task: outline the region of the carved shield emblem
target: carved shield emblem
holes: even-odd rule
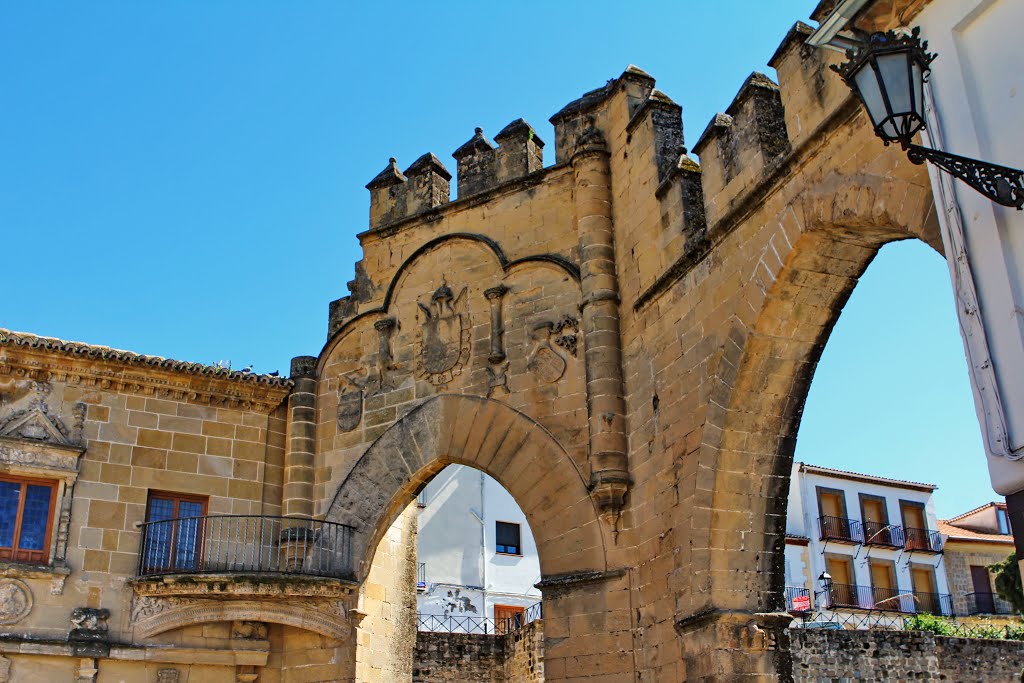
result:
[[[343,386],[339,389],[338,396],[337,420],[339,431],[348,432],[356,428],[360,422],[363,410],[363,387],[348,378],[343,378]]]
[[[547,321],[534,325],[532,332],[533,348],[527,362],[528,369],[544,381],[550,383],[558,381],[567,370],[567,359],[552,344],[552,340],[559,347],[576,356],[578,321],[566,315],[555,321]]]
[[[437,386],[444,386],[459,374],[470,353],[470,327],[468,314],[461,311],[466,288],[456,297],[447,284],[443,283],[431,296],[429,304],[417,303],[421,311],[419,375]]]
[[[541,379],[547,382],[552,383],[560,379],[566,370],[567,363],[551,346],[546,340],[536,347],[529,359],[527,366],[529,370],[533,372]]]
[[[457,314],[439,318],[430,318],[425,321],[423,331],[422,365],[427,372],[436,374],[445,372],[455,366],[459,359],[461,351],[462,325],[462,317]]]

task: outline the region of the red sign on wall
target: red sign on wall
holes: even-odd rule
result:
[[[810,596],[794,596],[792,599],[792,611],[801,612],[810,611],[811,608],[810,603]]]

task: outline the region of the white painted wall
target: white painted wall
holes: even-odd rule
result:
[[[476,469],[452,464],[427,484],[421,497],[425,505],[419,509],[418,561],[426,564],[426,590],[418,593],[418,611],[422,614],[445,616],[466,616],[493,617],[494,604],[528,607],[540,601],[540,591],[533,587],[541,578],[536,545],[525,516],[512,497],[497,481]],[[495,521],[521,524],[522,556],[501,555],[495,552]]]
[[[1024,213],[997,205],[968,186],[930,167],[931,177],[965,339],[979,419],[985,435],[990,473],[995,490],[1003,496],[1024,489],[1024,460],[1012,461],[1003,456],[1008,452],[1024,455],[1024,314]],[[930,86],[932,111],[925,143],[956,154],[1024,169],[1024,136],[1019,131],[1024,118],[1024,49],[1019,32],[1024,23],[1024,3],[1019,0],[933,0],[912,20],[938,57],[932,64]],[[975,290],[980,317],[963,312],[971,306],[970,290]],[[966,253],[965,265],[958,267],[957,254]],[[991,354],[991,370],[984,363]]]
[[[810,538],[806,551],[806,567],[798,554],[806,549],[790,544],[786,545],[787,585],[807,587],[813,591],[821,591],[816,579],[826,570],[825,554],[851,556],[856,585],[871,586],[869,559],[888,560],[895,562],[898,590],[912,592],[910,562],[934,567],[937,593],[949,593],[949,586],[941,555],[919,552],[909,553],[896,549],[840,543],[835,541],[823,542],[820,538],[816,486],[844,491],[848,518],[862,522],[859,493],[874,495],[886,498],[890,524],[902,525],[900,514],[900,500],[923,503],[929,530],[936,531],[937,525],[932,493],[893,485],[850,480],[839,477],[800,471],[802,463],[796,462],[793,466],[787,517],[787,533]],[[787,583],[791,580],[797,580],[802,575],[809,583]]]

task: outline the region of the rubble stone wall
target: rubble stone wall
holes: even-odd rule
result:
[[[1009,683],[1019,681],[1024,662],[1024,642],[942,637],[920,632],[861,631],[793,629],[791,636],[794,680],[798,683],[815,683],[834,680],[881,681],[905,680],[926,681],[973,681],[981,683]]]
[[[539,683],[543,681],[543,627],[541,621],[536,621],[513,633],[503,636],[475,634],[440,633],[421,632],[417,634],[413,665],[413,683]]]

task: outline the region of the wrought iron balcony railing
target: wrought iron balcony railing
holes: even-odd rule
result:
[[[952,596],[948,594],[913,592],[905,592],[898,589],[869,586],[861,586],[832,583],[829,592],[829,609],[848,609],[882,611],[909,613],[928,613],[940,616],[952,616]]]
[[[795,613],[804,613],[812,610],[811,598],[809,589],[798,587],[786,587],[785,592],[786,608],[788,612]]]
[[[913,594],[915,606],[915,611],[919,613],[927,613],[939,616],[950,617],[954,614],[951,594],[925,593],[915,591]]]
[[[869,521],[864,521],[863,526],[864,544],[899,548],[904,546],[904,532],[903,527],[896,525],[892,525],[881,522]]]
[[[831,540],[859,544],[863,542],[863,528],[859,521],[847,518],[830,516],[821,516],[819,520],[819,536],[821,540]]]
[[[496,619],[469,615],[441,615],[417,614],[418,631],[488,635],[504,635],[517,631],[527,624],[542,618],[542,603],[538,602],[512,617]]]
[[[832,583],[829,588],[828,599],[828,608],[833,609],[871,609],[873,606],[872,587]]]
[[[989,614],[1011,614],[1012,610],[1004,601],[1000,600],[996,594],[989,592],[983,593],[970,593],[966,595],[967,610],[966,615]]]
[[[304,518],[237,515],[213,515],[152,521],[143,524],[137,574],[140,578],[176,574],[293,574],[348,579],[353,575],[351,543],[352,528],[341,524]]]
[[[936,531],[931,531],[927,529],[915,528],[905,528],[905,540],[904,547],[906,550],[938,553],[942,551],[943,545],[941,534]]]

